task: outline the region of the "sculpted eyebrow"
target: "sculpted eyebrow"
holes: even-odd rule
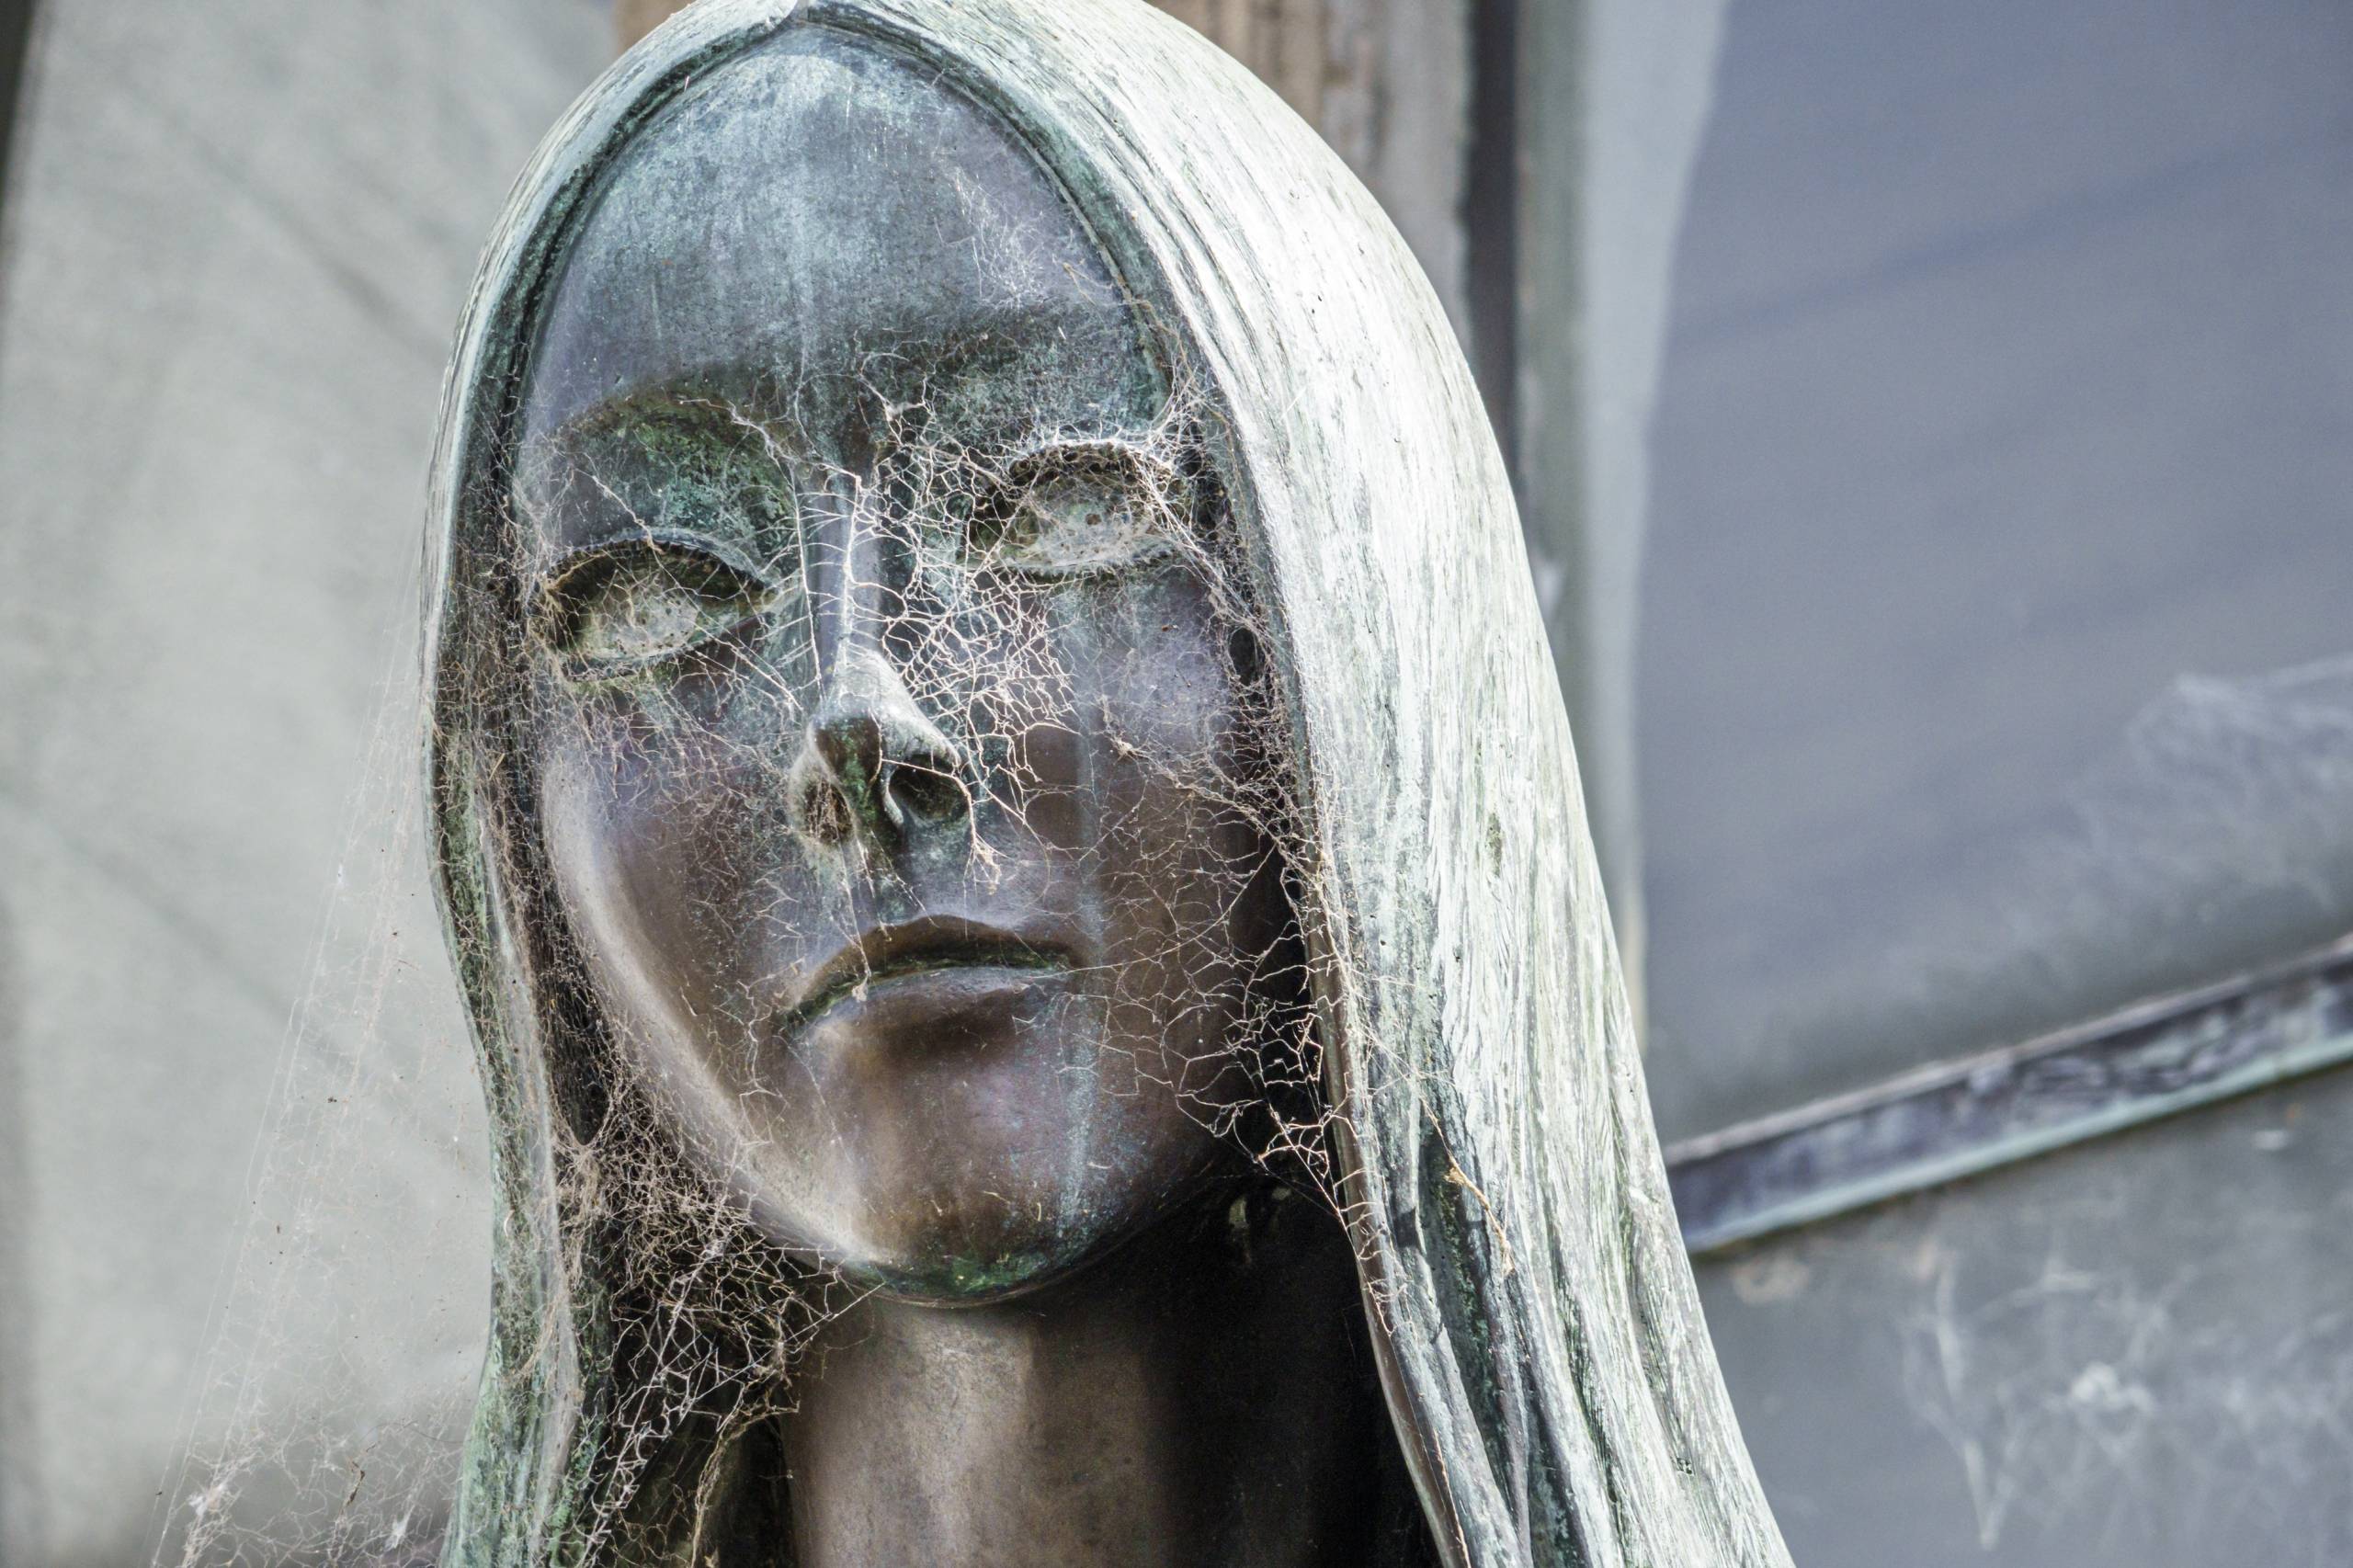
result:
[[[738,408],[702,391],[674,398],[642,392],[599,405],[525,443],[517,457],[513,494],[540,535],[535,551],[551,558],[641,529],[699,532],[752,550],[776,509],[756,497],[759,491],[789,488],[792,481],[774,432],[747,407]]]
[[[530,435],[524,443],[526,450],[577,449],[585,444],[628,433],[632,427],[665,427],[684,435],[722,437],[732,442],[776,440],[773,420],[763,399],[755,394],[733,394],[714,389],[708,380],[644,389],[590,405],[550,430]]]

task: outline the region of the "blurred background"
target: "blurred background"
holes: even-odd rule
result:
[[[1651,1089],[1719,1350],[1767,1489],[1804,1568],[2341,1567],[2353,1554],[2353,10],[2336,0],[1166,0],[1274,85],[1364,176],[1418,253],[1469,349],[1514,471],[1646,1035]],[[674,7],[647,0],[44,0],[0,5],[0,1562],[42,1568],[177,1561],[408,1562],[432,1548],[488,1301],[481,1115],[416,840],[415,635],[423,493],[442,363],[476,250],[532,143],[624,43]]]

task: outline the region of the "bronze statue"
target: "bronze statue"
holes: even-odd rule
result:
[[[710,0],[641,44],[551,137],[493,244],[453,367],[441,449],[432,775],[449,924],[483,1053],[501,1198],[492,1352],[446,1558],[450,1563],[1768,1564],[1786,1562],[1725,1405],[1668,1209],[1542,637],[1495,445],[1435,301],[1370,199],[1279,101],[1196,37],[1131,0],[856,0],[793,6]]]

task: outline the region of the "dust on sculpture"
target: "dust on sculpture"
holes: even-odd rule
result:
[[[898,0],[787,6],[709,0],[652,37],[585,97],[526,175],[485,262],[452,371],[438,471],[433,783],[449,928],[482,1050],[500,1198],[491,1353],[446,1558],[452,1563],[1781,1564],[1786,1562],[1727,1408],[1668,1208],[1554,682],[1495,442],[1430,290],[1367,195],[1279,101],[1191,33],[1131,0]]]

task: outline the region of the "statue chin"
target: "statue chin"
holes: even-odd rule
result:
[[[750,1208],[754,1223],[768,1240],[790,1251],[813,1256],[854,1285],[911,1304],[974,1305],[1007,1300],[1052,1286],[1084,1271],[1151,1226],[1171,1208],[1170,1194],[1120,1191],[1110,1183],[1009,1205],[999,1197],[1025,1175],[1017,1157],[989,1162],[998,1168],[938,1174],[936,1183],[869,1193],[853,1190],[834,1195],[834,1222],[818,1227],[755,1196]]]
[[[1074,1233],[1050,1225],[1023,1231],[947,1225],[907,1236],[887,1255],[873,1256],[843,1270],[854,1284],[874,1288],[892,1299],[910,1304],[946,1307],[990,1304],[1017,1298],[1057,1284],[1080,1272],[1115,1248],[1126,1235]]]
[[[684,1133],[682,1153],[706,1182],[729,1192],[765,1241],[900,1301],[966,1305],[1019,1296],[1079,1272],[1207,1192],[1235,1184],[1251,1167],[1233,1140],[1211,1134],[1208,1109],[1241,1087],[1211,1074],[1189,1079],[1165,1041],[1102,992],[1116,967],[1037,957],[1026,968],[1008,954],[967,948],[931,955],[926,966],[880,972],[815,1009],[790,1008],[781,1022],[721,1051],[691,1019],[654,1018],[659,992],[607,976],[606,994],[630,1003],[625,1049],[652,1116]],[[1065,950],[1038,934],[1028,950],[1040,956]],[[593,911],[583,930],[597,940],[603,930]]]

